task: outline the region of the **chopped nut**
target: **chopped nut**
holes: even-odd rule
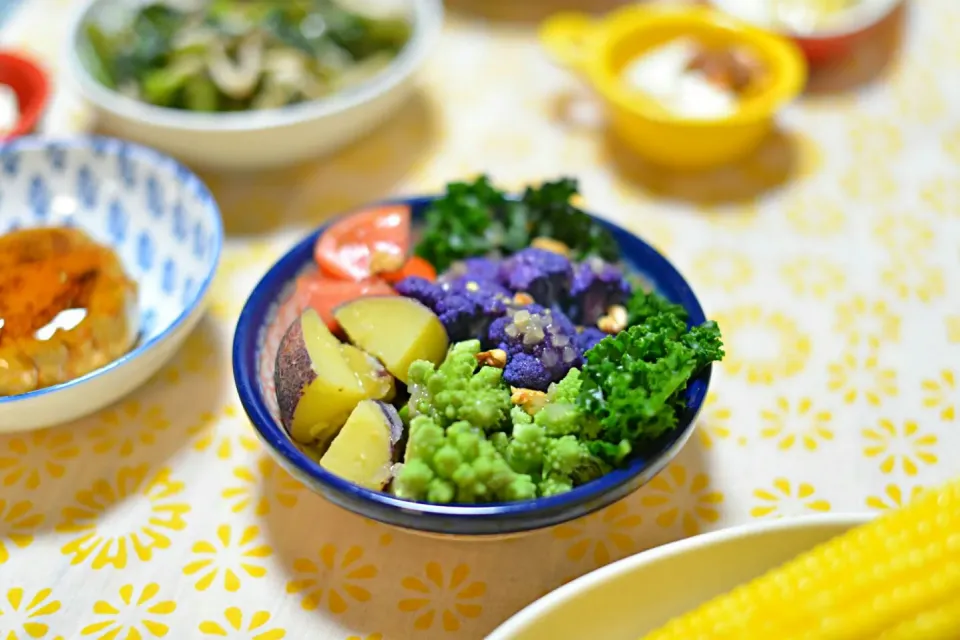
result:
[[[763,67],[750,52],[738,49],[728,50],[719,50],[701,49],[688,65],[688,70],[701,72],[709,82],[722,89],[738,93],[742,93],[755,83],[764,72]]]
[[[402,268],[404,264],[404,260],[403,256],[397,254],[379,250],[375,250],[371,255],[370,266],[370,270],[371,274],[386,273],[397,271]]]
[[[534,303],[533,297],[528,294],[524,292],[519,292],[514,295],[513,300],[515,304],[526,306]]]
[[[531,242],[531,246],[565,256],[569,256],[570,250],[566,244],[558,240],[547,237],[536,237]]]
[[[612,305],[607,310],[607,315],[613,318],[616,323],[626,326],[628,319],[628,313],[626,308],[621,305]]]
[[[505,351],[500,349],[494,349],[476,354],[475,358],[481,366],[490,366],[502,369],[506,366],[507,360],[507,355]]]
[[[472,292],[476,292],[480,290],[479,283],[474,281],[470,281],[465,284],[466,290]]]
[[[608,316],[603,316],[598,320],[597,325],[598,328],[605,333],[613,335],[619,333],[613,320],[613,319]]]
[[[596,326],[602,331],[609,334],[616,334],[624,330],[627,326],[628,316],[626,308],[620,305],[613,305],[607,309],[607,314],[599,319]]]
[[[524,411],[530,415],[534,415],[546,405],[547,398],[545,392],[530,389],[511,387],[512,394],[511,399],[512,403],[521,407]]]

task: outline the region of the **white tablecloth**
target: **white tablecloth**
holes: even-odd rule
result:
[[[695,179],[643,168],[608,145],[597,126],[595,103],[577,80],[550,65],[529,28],[452,16],[440,52],[434,56],[421,93],[379,132],[330,159],[249,180],[207,174],[224,212],[230,236],[208,317],[173,363],[131,398],[91,419],[37,433],[0,437],[0,638],[344,638],[379,639],[479,638],[528,603],[574,576],[661,542],[758,519],[898,506],[918,488],[960,473],[957,378],[960,367],[960,4],[953,0],[927,0],[910,8],[902,50],[876,79],[849,93],[808,97],[783,113],[782,130],[755,159]],[[271,262],[293,241],[334,211],[392,194],[434,191],[447,181],[486,170],[507,187],[565,174],[579,176],[588,206],[653,241],[682,269],[724,332],[730,357],[715,372],[712,397],[694,438],[672,465],[644,489],[596,515],[518,539],[478,544],[429,540],[374,524],[339,510],[304,489],[269,461],[238,405],[230,372],[229,341],[244,296]],[[3,28],[2,42],[36,52],[55,73],[69,1],[30,0]],[[59,133],[88,129],[91,115],[60,86],[45,129]],[[887,39],[816,85],[848,83],[875,65]]]

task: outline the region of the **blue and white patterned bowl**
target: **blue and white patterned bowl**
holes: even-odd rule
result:
[[[674,458],[692,434],[696,418],[706,398],[712,367],[708,368],[691,381],[686,394],[687,406],[680,416],[679,427],[652,444],[647,454],[633,458],[628,466],[562,495],[520,502],[477,506],[416,503],[355,485],[316,465],[289,437],[280,423],[274,385],[275,360],[282,335],[299,314],[292,294],[298,274],[315,269],[312,250],[319,235],[335,221],[330,221],[297,244],[269,270],[252,292],[238,320],[233,347],[234,378],[242,405],[262,440],[280,464],[305,485],[337,505],[374,520],[426,534],[493,537],[543,528],[584,516],[621,499],[650,480]],[[687,309],[690,323],[699,324],[705,321],[704,309],[683,277],[664,256],[633,234],[605,220],[598,219],[615,235],[625,262],[664,296]],[[418,224],[434,197],[410,197],[389,204],[407,204]]]
[[[139,284],[140,336],[133,350],[106,366],[70,382],[19,395],[0,398],[0,433],[45,427],[75,419],[109,405],[144,382],[173,355],[202,316],[205,297],[215,273],[223,241],[222,223],[218,206],[203,182],[180,163],[151,149],[109,138],[87,137],[60,140],[28,137],[0,145],[0,235],[17,228],[70,225],[84,230],[97,241],[114,249],[121,259],[128,275]]]

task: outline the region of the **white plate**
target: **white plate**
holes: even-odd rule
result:
[[[0,433],[45,427],[79,418],[118,400],[148,379],[174,354],[202,315],[206,294],[215,272],[224,238],[219,209],[207,188],[193,173],[175,161],[152,150],[118,140],[92,137],[58,140],[27,137],[0,145],[0,235],[14,228],[71,225],[81,228],[97,241],[113,248],[122,260],[127,274],[139,284],[140,338],[131,352],[106,366],[73,381],[24,394],[0,398]]]
[[[670,620],[721,594],[870,519],[870,514],[834,514],[771,521],[737,527],[697,536],[640,553],[590,573],[558,589],[525,608],[491,634],[487,640],[637,640]]]

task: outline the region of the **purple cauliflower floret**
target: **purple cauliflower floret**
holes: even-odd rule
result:
[[[498,281],[499,265],[497,261],[486,258],[470,258],[455,263],[439,278],[439,282],[451,282],[457,280],[472,281],[487,281],[494,282]]]
[[[477,283],[479,287],[476,291],[466,288],[459,292],[450,291],[437,302],[435,312],[446,329],[451,343],[482,337],[487,335],[492,322],[502,317],[507,310],[509,298],[499,291],[491,291],[484,287],[484,283]]]
[[[512,297],[511,292],[494,280],[478,280],[470,276],[461,276],[440,282],[438,281],[437,286],[443,291],[443,296],[456,295],[471,295],[482,294],[487,296],[508,299]]]
[[[508,291],[495,282],[466,280],[462,278],[440,284],[433,283],[419,277],[408,277],[396,284],[395,289],[400,295],[418,300],[436,314],[445,328],[452,343],[486,336],[491,323],[505,313],[510,299]]]
[[[488,337],[490,343],[505,351],[509,357],[503,378],[508,384],[518,387],[546,391],[550,383],[560,381],[571,368],[582,366],[582,354],[576,344],[576,329],[570,320],[558,308],[550,309],[535,304],[520,308],[509,308],[506,313],[491,324]]]
[[[516,387],[546,391],[553,380],[553,376],[539,359],[534,356],[521,352],[510,357],[504,370],[503,379],[509,384]]]
[[[424,278],[416,276],[409,276],[398,282],[394,287],[395,291],[402,296],[412,298],[420,302],[435,312],[437,304],[443,294],[442,290],[434,283]]]
[[[561,301],[566,297],[573,277],[573,269],[568,259],[562,255],[538,248],[530,247],[521,251],[502,261],[499,268],[499,281],[513,292],[524,292],[530,295],[537,303],[549,306]]]
[[[607,336],[607,334],[595,327],[585,327],[582,331],[577,334],[576,343],[579,349],[582,353],[586,353]]]
[[[610,306],[623,304],[631,295],[632,289],[621,268],[598,258],[590,258],[575,266],[569,297],[570,316],[576,321],[584,325],[594,325],[607,311]]]

